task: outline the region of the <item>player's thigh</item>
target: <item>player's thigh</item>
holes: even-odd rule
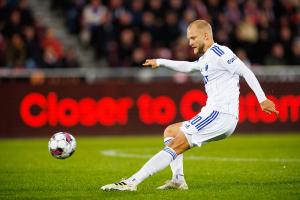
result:
[[[181,133],[180,128],[182,124],[182,122],[178,122],[180,123],[175,123],[170,125],[165,128],[164,133],[164,137],[171,137],[175,138],[180,131]]]

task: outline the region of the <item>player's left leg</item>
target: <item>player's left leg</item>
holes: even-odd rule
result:
[[[182,154],[182,153],[190,148],[189,142],[188,142],[186,137],[183,132],[179,132],[177,136],[162,150],[155,155],[136,173],[128,179],[125,180],[120,182],[106,185],[100,188],[103,190],[107,190],[134,191],[137,189],[137,185],[150,176],[163,169],[167,167],[172,161],[176,159],[177,155]]]

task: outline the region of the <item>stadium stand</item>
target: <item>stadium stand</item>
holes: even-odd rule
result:
[[[102,60],[111,67],[120,67],[139,66],[146,58],[159,57],[181,60],[193,60],[197,59],[189,47],[185,38],[187,25],[196,18],[204,18],[213,24],[216,42],[227,45],[232,48],[241,59],[250,65],[300,65],[300,3],[296,0],[267,0],[263,1],[251,0],[243,0],[239,1],[233,0],[222,1],[218,0],[191,0],[187,1],[179,0],[151,0],[147,1],[133,0],[51,0],[51,11],[61,16],[69,33],[76,36],[83,48],[93,49],[95,56],[95,61]],[[33,15],[27,0],[0,0],[0,66],[13,68],[24,67],[29,68],[46,67],[50,68],[79,67],[80,63],[76,58],[76,52],[71,48],[67,48],[54,36],[52,27],[45,27]]]
[[[79,67],[80,65],[74,54],[74,52],[71,48],[66,50],[60,40],[54,34],[55,30],[51,27],[47,27],[38,19],[33,15],[33,12],[29,4],[28,0],[21,0],[17,1],[11,0],[0,0],[0,66],[8,68],[46,68]]]
[[[125,66],[140,65],[143,60],[148,57],[160,57],[184,60],[195,60],[195,56],[190,52],[185,37],[187,25],[196,18],[202,18],[210,21],[213,25],[216,41],[229,46],[234,49],[239,56],[254,65],[300,65],[300,3],[296,0],[267,0],[263,1],[251,0],[244,0],[240,1],[232,0],[223,1],[217,0],[191,0],[187,1],[179,0],[157,0],[143,1],[135,0],[131,1],[121,0],[72,0],[66,1],[52,0],[52,8],[59,9],[64,13],[66,24],[71,34],[77,34],[83,44],[88,44],[95,48],[98,58],[107,59],[110,66]]]

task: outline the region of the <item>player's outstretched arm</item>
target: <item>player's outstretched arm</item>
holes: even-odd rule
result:
[[[266,97],[257,79],[252,71],[248,68],[241,62],[239,66],[237,67],[236,71],[239,75],[244,77],[247,83],[254,92],[260,104],[262,111],[263,111],[269,114],[274,113],[277,115],[280,113],[276,110],[276,108],[274,102],[266,98]]]
[[[190,72],[195,70],[199,70],[199,65],[198,67],[197,62],[179,61],[170,60],[166,59],[147,59],[143,65],[144,66],[150,66],[154,69],[160,66],[163,66],[171,69],[176,71],[183,72]]]

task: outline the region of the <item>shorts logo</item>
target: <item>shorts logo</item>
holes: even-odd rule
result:
[[[190,125],[191,124],[185,124],[185,128],[188,129],[189,129]]]

